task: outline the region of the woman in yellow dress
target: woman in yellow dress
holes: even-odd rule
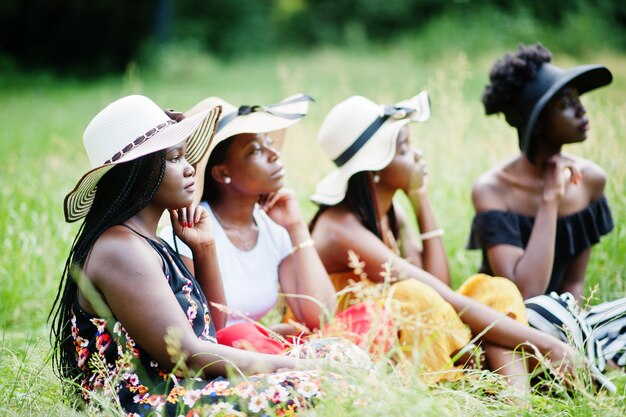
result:
[[[336,105],[327,115],[318,133],[318,143],[338,167],[318,183],[312,200],[321,206],[311,224],[312,235],[321,258],[337,289],[344,289],[352,279],[367,275],[367,282],[382,286],[375,301],[383,303],[390,298],[400,311],[393,318],[399,328],[400,357],[419,355],[419,364],[426,381],[454,380],[459,374],[459,368],[455,366],[453,358],[477,335],[485,350],[488,367],[506,376],[509,383],[523,390],[528,389],[528,369],[521,348],[531,343],[544,355],[570,366],[574,354],[565,344],[527,326],[523,301],[516,287],[508,280],[481,275],[470,278],[457,293],[449,287],[449,274],[446,255],[441,238],[443,231],[438,228],[428,200],[426,166],[420,151],[410,145],[407,124],[414,121],[425,121],[431,116],[427,92],[422,92],[411,99],[389,106],[379,105],[362,96],[353,96]],[[408,227],[408,213],[392,200],[397,190],[405,192],[413,204],[421,234],[417,234]]]

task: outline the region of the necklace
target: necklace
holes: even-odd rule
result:
[[[258,228],[254,228],[249,232],[247,237],[245,228],[226,222],[218,215],[216,210],[213,210],[213,214],[231,242],[236,247],[245,251],[251,251],[256,245],[258,234]],[[253,221],[254,227],[257,224]]]

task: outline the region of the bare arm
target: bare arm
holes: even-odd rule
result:
[[[543,171],[544,188],[539,201],[534,223],[528,243],[525,249],[505,244],[494,245],[487,248],[487,258],[495,275],[506,277],[514,281],[525,299],[538,295],[544,294],[548,287],[552,273],[555,251],[556,227],[558,217],[559,205],[564,194],[567,180],[565,172],[568,168],[572,173],[570,181],[577,183],[580,173],[574,168],[572,159],[556,155],[546,161]],[[474,206],[477,212],[495,209],[509,210],[502,198],[491,184],[478,182],[474,187],[472,196]]]
[[[319,220],[313,236],[330,236],[331,241],[325,241],[323,246],[335,248],[332,252],[324,252],[330,256],[335,256],[335,260],[343,259],[346,271],[348,268],[347,250],[353,250],[365,264],[364,270],[371,280],[380,281],[384,270],[381,264],[390,261],[395,277],[418,280],[432,287],[460,314],[462,319],[471,329],[474,335],[486,331],[483,338],[491,343],[511,350],[524,343],[533,343],[545,354],[552,351],[557,359],[567,358],[571,353],[566,345],[553,338],[528,327],[476,301],[455,292],[437,278],[399,257],[386,247],[383,242],[365,228],[351,215],[339,215],[326,220],[322,226]]]
[[[185,314],[171,290],[163,273],[161,260],[151,247],[142,238],[114,227],[103,234],[94,245],[85,273],[102,295],[109,308],[135,341],[166,370],[171,370],[173,365],[165,340],[166,335],[176,335],[180,343],[182,353],[187,357],[187,364],[192,370],[201,371],[206,376],[225,375],[228,368],[235,366],[247,373],[272,370],[283,367],[293,367],[297,364],[291,358],[253,353],[202,341],[194,333]]]
[[[287,303],[298,321],[302,322],[310,328],[318,328],[326,313],[333,313],[336,306],[335,290],[314,246],[307,226],[303,221],[298,204],[292,191],[283,189],[272,195],[264,202],[262,207],[275,222],[286,228],[293,246],[305,244],[283,260],[279,267],[279,278],[282,292],[287,294]],[[297,297],[288,297],[292,293]],[[306,299],[311,298],[316,301]]]
[[[209,303],[210,312],[216,331],[226,326],[227,314],[218,308],[214,307],[212,303],[226,305],[226,299],[217,256],[215,242],[210,224],[210,217],[204,208],[200,206],[185,207],[185,218],[189,220],[191,227],[183,227],[181,223],[181,213],[174,211],[170,211],[171,221],[174,232],[191,250],[193,254],[193,260],[181,255],[181,259],[198,282]]]
[[[448,261],[443,242],[443,236],[435,236],[422,241],[422,253],[421,257],[422,261],[423,269],[435,276],[447,285],[450,285],[450,279]],[[424,186],[419,189],[408,193],[408,196],[412,203],[417,216],[417,222],[420,233],[425,233],[437,230],[438,228],[434,213],[431,206],[426,187]]]
[[[282,292],[287,295],[286,300],[296,319],[312,329],[319,328],[322,323],[328,321],[328,314],[332,315],[336,307],[336,298],[334,288],[314,246],[308,246],[298,250],[284,259],[279,268],[279,277]],[[294,246],[311,238],[306,224],[302,223],[288,231]],[[297,296],[292,298],[288,295],[293,294]],[[296,297],[300,295],[306,298]]]
[[[547,289],[550,281],[554,259],[554,243],[556,236],[556,228],[558,203],[553,201],[544,201],[540,205],[526,250],[516,246],[503,244],[495,245],[487,248],[487,256],[494,275],[506,277],[515,282],[524,299],[543,294]]]
[[[585,273],[591,253],[591,248],[589,248],[578,255],[566,272],[559,292],[570,292],[580,304],[582,302],[582,298],[584,294],[584,285]]]

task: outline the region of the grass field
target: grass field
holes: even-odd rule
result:
[[[89,165],[81,143],[83,129],[96,112],[112,100],[130,93],[144,93],[162,106],[185,110],[211,94],[239,104],[271,103],[296,92],[310,93],[316,100],[305,120],[290,130],[283,153],[288,172],[288,185],[296,190],[307,216],[312,216],[315,207],[307,200],[318,180],[332,168],[315,143],[316,131],[327,111],[338,101],[357,93],[381,102],[392,102],[408,98],[425,88],[431,95],[433,117],[428,122],[411,127],[412,141],[423,150],[429,164],[431,198],[441,226],[446,230],[445,241],[455,286],[478,269],[479,253],[464,250],[473,212],[470,203],[470,190],[474,178],[493,164],[517,152],[516,133],[499,117],[484,117],[479,98],[491,64],[505,49],[472,50],[471,55],[460,48],[449,48],[439,56],[421,54],[420,44],[406,38],[400,44],[385,47],[328,49],[222,62],[187,49],[167,49],[148,66],[130,65],[125,75],[91,82],[53,79],[40,74],[0,82],[0,142],[4,149],[0,157],[0,415],[85,415],[62,401],[60,385],[50,370],[47,317],[77,225],[63,223],[62,200]],[[492,375],[479,373],[467,381],[425,389],[417,379],[406,381],[391,373],[380,380],[361,375],[352,376],[360,391],[369,393],[368,415],[471,415],[494,416],[509,415],[618,416],[626,414],[626,394],[623,378],[617,395],[589,394],[583,385],[569,394],[535,395],[526,406],[514,401],[502,401],[515,395]],[[606,192],[613,210],[616,229],[595,248],[588,270],[588,290],[597,286],[596,297],[602,301],[626,295],[626,228],[625,162],[626,100],[626,55],[596,48],[575,58],[557,52],[554,62],[561,67],[590,62],[604,63],[613,71],[615,82],[609,87],[583,97],[593,127],[586,142],[566,150],[593,160],[605,169],[608,179]],[[363,411],[333,392],[317,411],[317,416],[363,415]]]

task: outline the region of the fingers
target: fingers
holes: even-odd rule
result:
[[[196,206],[192,204],[190,206],[176,210],[170,210],[170,216],[172,223],[179,227],[184,227],[193,228],[196,224],[200,222],[202,214],[205,209],[201,206]]]
[[[183,208],[178,210],[178,217],[179,221],[182,226],[183,227],[187,227],[188,218],[187,217],[187,208]]]
[[[260,204],[263,210],[267,211],[276,205],[279,201],[283,201],[288,200],[291,198],[295,198],[295,194],[291,189],[282,188],[274,193],[266,194],[264,201]]]
[[[263,208],[267,209],[271,209],[281,198],[283,198],[284,194],[280,192],[280,189],[279,191],[268,195],[268,198],[264,205],[265,207]]]
[[[584,179],[581,171],[578,166],[577,161],[570,157],[560,154],[552,156],[545,161],[545,165],[546,169],[551,170],[557,175],[563,174],[566,177],[564,181],[577,185]]]
[[[574,165],[566,167],[569,170],[571,174],[570,178],[570,182],[575,185],[578,185],[579,182],[583,180],[583,176],[579,169]]]

